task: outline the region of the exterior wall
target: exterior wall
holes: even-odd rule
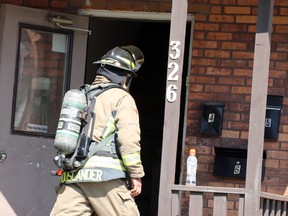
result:
[[[187,156],[190,147],[196,148],[198,159],[198,185],[204,185],[215,186],[244,187],[245,181],[240,179],[217,177],[213,176],[214,153],[213,146],[241,148],[247,148],[250,102],[250,97],[252,78],[254,47],[258,0],[189,0],[188,12],[195,14],[195,26],[193,37],[192,63],[191,67],[190,84],[189,105],[187,119],[187,131],[185,156]],[[262,183],[262,190],[272,193],[283,194],[288,182],[287,170],[288,166],[288,101],[287,77],[288,67],[288,0],[275,0],[273,23],[270,69],[268,94],[279,95],[284,97],[278,141],[265,141],[264,148],[267,152],[267,158],[265,162],[266,173]],[[220,101],[225,103],[222,135],[216,138],[199,137],[201,111],[201,104],[205,101]],[[129,10],[167,12],[171,11],[171,0],[154,1],[150,0],[136,0],[90,0],[94,9]],[[85,1],[73,0],[0,0],[0,3],[5,3],[17,5],[77,14],[77,9],[83,7]],[[231,202],[231,212],[237,207]],[[232,201],[234,197],[229,197]]]
[[[209,14],[200,14],[196,16],[193,45],[193,53],[191,71],[187,135],[187,147],[195,147],[198,153],[198,157],[200,162],[198,179],[200,185],[243,187],[245,181],[237,179],[225,179],[213,176],[212,172],[214,160],[213,146],[239,148],[247,147],[251,88],[253,64],[254,46],[258,1],[253,0],[245,1],[224,1],[211,0],[211,10]],[[265,163],[266,174],[262,184],[262,190],[273,193],[284,194],[288,180],[286,172],[288,155],[287,148],[287,109],[288,101],[286,97],[287,93],[286,81],[288,69],[287,54],[288,5],[288,1],[275,1],[273,24],[270,70],[268,89],[268,94],[284,96],[279,137],[277,141],[271,142],[265,141],[264,149],[267,150],[267,159]],[[200,104],[205,101],[221,101],[225,103],[222,136],[218,138],[205,138],[199,136],[199,130],[201,113]],[[187,148],[186,155],[189,153]]]

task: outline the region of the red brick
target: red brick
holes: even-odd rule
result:
[[[288,44],[284,43],[286,44],[281,43],[279,44],[277,44],[276,49],[276,51],[282,51],[287,52],[288,50]]]
[[[159,7],[158,5],[159,9],[159,12],[171,12],[172,7],[172,3],[170,2],[159,2]]]
[[[237,15],[236,18],[236,23],[256,23],[257,17],[258,16],[254,16],[250,15],[252,16],[246,15]]]
[[[198,152],[197,156],[199,161],[200,161],[205,164],[210,163],[211,165],[214,161],[214,157],[211,157],[211,155],[206,155],[208,154],[202,155],[204,154],[199,154],[198,150],[197,152]]]
[[[236,5],[236,0],[210,0],[210,3],[213,4],[217,4],[220,5],[218,4],[227,5]]]
[[[230,53],[229,51],[213,50],[206,50],[205,52],[205,56],[207,57],[222,58],[228,58],[230,57]]]
[[[8,4],[17,5],[21,5],[23,0],[0,0],[0,4]]]
[[[216,32],[208,32],[207,37],[208,39],[213,40],[232,40],[232,33],[228,33]]]
[[[102,9],[107,9],[107,0],[90,0],[91,4],[93,9],[100,9],[104,10]],[[79,0],[73,0],[79,3],[78,4],[80,3]],[[83,1],[82,3],[84,3]]]
[[[241,86],[232,86],[232,88],[231,92],[237,94],[250,94],[251,92],[251,87]]]
[[[237,51],[233,51],[232,54],[232,58],[245,59],[253,59],[254,55],[255,54],[251,52]]]
[[[243,42],[222,42],[221,44],[221,48],[223,49],[236,50],[247,50],[247,43]]]
[[[282,33],[287,34],[288,30],[288,25],[285,26],[281,25],[277,25],[276,27],[275,25],[275,29],[274,32],[277,33]]]
[[[205,14],[209,14],[211,9],[209,8],[211,8],[210,4],[195,4],[189,3],[188,6],[188,13],[192,13]]]
[[[280,8],[279,11],[279,15],[286,16],[288,15],[288,8]],[[287,2],[287,1],[286,0],[286,2]]]
[[[279,168],[281,168],[288,169],[288,161],[286,160],[280,160],[279,163],[280,161]]]
[[[245,78],[233,77],[219,77],[219,84],[230,85],[245,85],[246,81],[246,79]]]
[[[229,111],[234,112],[248,112],[246,111],[250,110],[250,108],[248,104],[242,103],[238,101],[237,100],[237,104],[236,101],[231,101],[231,103],[229,105]]]
[[[286,34],[273,34],[272,37],[272,42],[284,43],[288,43],[288,39]]]
[[[271,149],[278,150],[280,145],[279,144],[277,141],[267,141],[269,142],[265,142],[264,145],[264,149],[268,150]]]
[[[211,6],[211,14],[221,14],[222,12],[222,7],[220,6]]]
[[[268,94],[273,95],[271,94],[280,95],[284,95],[285,93],[285,86],[284,86],[281,88],[274,87],[276,86],[274,84],[271,88],[270,85],[267,86],[269,86],[268,90]]]
[[[222,23],[220,27],[221,32],[222,31],[229,32],[247,32],[247,25],[245,24],[235,24],[227,23],[229,24],[223,23]]]
[[[85,1],[74,0],[70,0],[69,3],[69,7],[74,8],[83,8],[84,6]],[[95,8],[96,4],[95,5],[95,0],[93,1],[94,0],[90,0],[90,2],[92,6],[92,8]]]
[[[239,131],[227,130],[222,130],[222,135],[221,133],[222,137],[228,138],[239,139],[240,132]]]
[[[279,168],[279,160],[271,159],[266,159],[265,163],[265,167],[274,168]]]
[[[271,52],[271,58],[270,56],[271,60],[281,61],[285,61],[287,58],[287,53],[281,52]]]
[[[256,25],[249,25],[248,28],[248,32],[251,33],[256,33]]]
[[[214,94],[212,93],[200,93],[196,94],[190,94],[189,96],[189,100],[195,100],[206,101],[213,100],[214,96]]]
[[[272,185],[278,185],[279,183],[279,178],[275,177],[271,178],[265,178],[263,182],[264,183],[267,185],[267,184]]]
[[[211,77],[199,76],[192,76],[191,78],[190,76],[191,83],[195,83],[200,84],[198,83],[207,84],[212,84],[216,83],[216,81],[215,77]]]
[[[224,76],[228,76],[232,74],[232,72],[231,74],[232,70],[228,68],[211,67],[207,67],[206,72],[207,75],[211,75]]]
[[[218,85],[205,85],[205,92],[209,92],[220,93],[229,93],[230,89],[230,86]]]
[[[133,10],[146,11],[158,11],[158,3],[154,2],[148,2],[142,1],[144,2],[133,2],[132,4],[132,8]]]
[[[216,64],[216,59],[211,58],[207,58],[199,59],[194,58],[192,59],[192,63],[193,65],[208,66],[215,66]]]
[[[224,115],[225,121],[237,121],[241,120],[241,114],[237,113],[235,113],[225,112]]]
[[[286,80],[280,79],[274,79],[273,81],[273,85],[272,87],[274,88],[270,88],[269,91],[269,92],[273,92],[276,95],[278,95],[280,92],[285,94],[285,88],[287,84]]]
[[[248,131],[241,131],[241,133],[240,138],[244,140],[247,140],[248,138]]]
[[[68,6],[68,1],[61,1],[57,0],[59,1],[55,0],[51,0],[53,1],[50,1],[50,6],[54,8],[67,8]]]
[[[221,23],[225,22],[226,23],[230,23],[234,22],[235,19],[234,16],[228,15],[210,15],[209,17],[209,21],[212,22],[217,22]]]
[[[195,66],[196,67],[192,67],[191,70],[191,74],[197,75],[198,74],[205,74],[206,72],[206,68],[205,67]]]
[[[200,38],[200,40],[203,39],[204,39],[205,33],[206,32],[195,31],[193,35],[193,39],[199,40]]]
[[[288,23],[288,17],[286,16],[274,16],[272,22],[275,26],[275,24],[280,24],[287,25]]]
[[[205,49],[209,48],[207,49],[212,48],[217,48],[217,43],[216,41],[212,41],[204,40],[206,41],[200,40],[194,40],[193,43],[193,47],[196,48],[207,48]]]
[[[275,6],[288,6],[288,2],[285,0],[279,0],[275,1]]]
[[[288,62],[276,62],[275,66],[277,67],[274,69],[287,70],[288,66]]]
[[[245,122],[228,122],[227,126],[229,126],[226,128],[233,130],[248,130],[248,124]]]
[[[257,0],[238,0],[238,5],[251,6],[258,6],[259,1]]]
[[[286,187],[287,186],[281,186],[283,187],[277,186],[267,186],[267,192],[269,193],[283,195],[285,191]]]
[[[113,0],[115,1],[107,1],[107,9],[111,9],[114,10],[112,9],[125,10],[131,10],[132,8],[132,2],[130,1],[119,1]]]
[[[214,31],[219,31],[219,24],[213,23],[212,23],[196,22],[194,28],[195,30],[199,30]]]
[[[25,6],[28,7],[43,8],[48,8],[49,6],[49,0],[43,0],[39,1],[33,0],[28,0],[26,1],[25,2]]]
[[[197,85],[192,83],[192,85],[190,87],[190,91],[193,92],[203,92],[204,86],[205,85]]]
[[[239,103],[245,102],[245,95],[243,94],[244,95],[236,94],[224,94],[218,93],[216,99],[214,100],[220,101],[227,102],[227,106],[229,104],[229,106],[226,107],[228,108],[226,109],[230,111],[230,106],[231,103],[235,103],[236,100]],[[233,112],[235,111],[234,106],[233,111]],[[242,113],[241,116],[243,115]]]
[[[204,55],[204,50],[200,49],[193,49],[192,54],[193,57],[199,57]]]
[[[267,151],[267,158],[271,158],[275,159],[286,160],[288,159],[288,152],[281,151],[277,151],[269,150],[271,151]],[[284,136],[287,138],[287,135]],[[282,141],[280,138],[278,139]],[[281,135],[283,134],[278,134]]]
[[[208,15],[200,14],[195,14],[195,20],[196,22],[201,21],[207,21],[208,17]]]
[[[223,67],[241,68],[246,68],[247,66],[247,61],[241,60],[237,60],[231,59],[233,60],[220,60],[220,66]]]
[[[243,41],[247,43],[249,42],[253,42],[253,48],[254,50],[255,34],[251,33],[250,34],[244,33],[235,33],[233,36],[234,41],[240,42]]]
[[[249,14],[251,13],[251,9],[250,7],[246,7],[232,6],[225,6],[224,9],[224,13],[229,14]]]
[[[199,156],[198,158],[198,162],[199,161],[197,168],[197,171],[200,172],[208,172],[209,170],[209,165],[205,163],[207,161],[203,160],[199,160]]]

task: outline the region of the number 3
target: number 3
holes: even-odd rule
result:
[[[178,59],[180,55],[180,51],[178,47],[180,45],[180,41],[171,41],[170,44],[170,46],[172,46],[171,50],[176,53],[175,54],[174,56],[172,53],[169,54],[170,58],[174,60]]]

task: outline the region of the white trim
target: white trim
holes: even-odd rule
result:
[[[80,15],[96,17],[113,18],[133,19],[138,20],[153,20],[166,21],[170,21],[171,19],[171,13],[155,12],[150,12],[130,11],[118,11],[102,10],[98,10],[90,9],[92,10],[82,9],[78,9],[77,14]],[[190,14],[187,14],[187,21],[190,22],[194,20],[194,15]]]

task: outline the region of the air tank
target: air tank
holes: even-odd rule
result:
[[[58,152],[60,154],[68,155],[74,152],[81,132],[82,123],[84,116],[86,104],[86,97],[84,93],[78,89],[73,89],[66,92],[63,100],[57,129],[54,143],[54,147]]]

